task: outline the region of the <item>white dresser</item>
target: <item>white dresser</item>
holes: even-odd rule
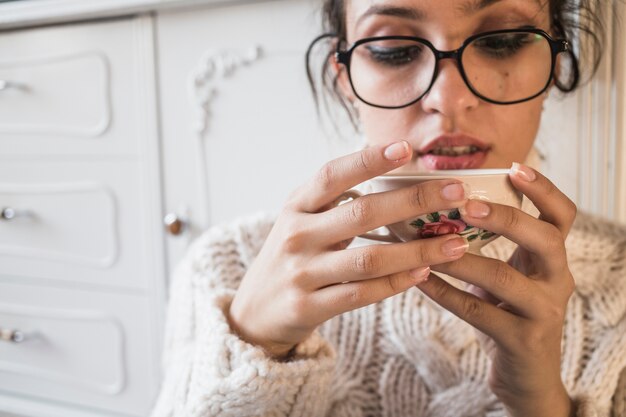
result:
[[[303,56],[308,42],[319,30],[313,1],[220,2],[209,1],[177,2],[91,2],[94,8],[86,11],[84,2],[51,0],[48,12],[9,9],[29,6],[29,1],[0,5],[0,24],[6,24],[0,35],[0,211],[0,333],[5,340],[0,340],[0,415],[51,417],[92,416],[147,416],[158,392],[161,375],[160,360],[168,276],[192,239],[208,226],[260,210],[277,211],[288,193],[303,182],[333,153],[347,152],[354,142],[326,147],[306,81]],[[172,218],[182,228],[178,234],[168,233],[162,221]],[[25,27],[6,21],[11,10],[23,19]]]
[[[29,0],[0,4],[0,339],[0,409],[0,416],[63,417],[147,416],[158,392],[161,377],[160,360],[168,277],[192,239],[208,226],[261,210],[277,213],[287,195],[332,157],[352,151],[359,143],[344,127],[345,141],[337,140],[331,127],[320,128],[304,71],[304,53],[309,41],[319,33],[318,0],[237,1],[221,0]],[[577,202],[596,201],[595,195],[617,195],[602,207],[614,206],[614,217],[626,216],[626,198],[618,179],[602,189],[595,186],[607,175],[619,171],[621,153],[606,152],[612,170],[589,176],[583,174],[594,166],[587,157],[588,150],[623,149],[623,125],[614,129],[611,137],[595,143],[599,127],[613,122],[623,105],[606,122],[606,112],[590,113],[588,108],[624,88],[623,76],[615,85],[547,105],[551,123],[541,128],[541,141],[548,158],[547,171]],[[564,114],[579,115],[578,123],[567,123]]]
[[[40,416],[100,415],[145,415],[159,385],[159,357],[166,279],[163,230],[161,226],[162,206],[152,17],[143,16],[91,23],[82,23],[12,31],[0,34],[0,79],[4,82],[0,97],[0,207],[3,216],[0,222],[0,327],[5,340],[0,343],[0,409]]]

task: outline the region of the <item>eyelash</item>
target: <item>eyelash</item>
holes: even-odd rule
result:
[[[424,47],[416,45],[404,47],[392,48],[377,47],[373,46],[368,47],[371,57],[377,62],[390,66],[399,66],[413,61],[418,55],[422,53]],[[412,54],[414,51],[417,53]]]
[[[372,45],[367,47],[369,53],[372,60],[385,66],[398,67],[408,64],[419,58],[422,53],[425,46],[414,45],[401,47],[386,47]],[[533,41],[527,36],[522,36],[518,34],[511,34],[509,35],[504,35],[500,38],[485,38],[477,40],[477,47],[481,47],[481,52],[496,59],[505,59],[514,55],[526,45],[530,44]],[[495,45],[492,42],[497,41]],[[491,40],[492,44],[489,44]]]
[[[485,44],[485,53],[489,54],[497,58],[506,58],[511,56],[517,52],[530,42],[525,35],[523,39],[520,35],[510,35],[498,40],[502,43],[505,43],[504,48],[499,44],[496,46],[490,46]],[[483,42],[487,42],[490,40],[488,38],[479,40],[479,45],[481,41]]]

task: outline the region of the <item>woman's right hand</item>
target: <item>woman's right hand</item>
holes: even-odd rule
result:
[[[377,302],[402,292],[428,278],[429,266],[459,259],[467,250],[467,242],[457,234],[393,244],[382,244],[346,249],[354,237],[382,226],[443,209],[460,208],[466,201],[463,184],[456,180],[435,180],[388,192],[367,195],[338,206],[334,203],[344,192],[365,181],[400,167],[411,160],[412,149],[407,142],[399,142],[388,147],[376,146],[327,162],[309,182],[292,193],[276,221],[260,252],[245,275],[230,306],[229,321],[232,328],[243,340],[261,347],[272,357],[279,358],[305,339],[320,325],[334,316]]]

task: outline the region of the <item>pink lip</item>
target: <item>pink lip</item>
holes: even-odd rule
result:
[[[439,136],[418,150],[417,153],[419,159],[427,169],[432,170],[465,169],[473,169],[480,168],[485,161],[490,148],[487,144],[480,140],[464,134],[449,134]],[[481,150],[471,155],[451,156],[440,156],[427,153],[438,147],[468,146],[472,145],[477,147]]]

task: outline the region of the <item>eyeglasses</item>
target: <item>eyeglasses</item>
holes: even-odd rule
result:
[[[459,49],[451,51],[439,51],[427,39],[405,36],[372,37],[359,40],[346,50],[341,50],[338,43],[335,59],[346,67],[352,88],[356,96],[365,103],[374,107],[394,109],[410,106],[420,100],[432,87],[439,71],[439,60],[450,58],[456,60],[462,78],[473,94],[490,103],[506,105],[528,101],[542,94],[549,86],[553,78],[557,54],[570,51],[570,43],[564,39],[554,39],[541,29],[508,29],[477,34],[465,40]]]

